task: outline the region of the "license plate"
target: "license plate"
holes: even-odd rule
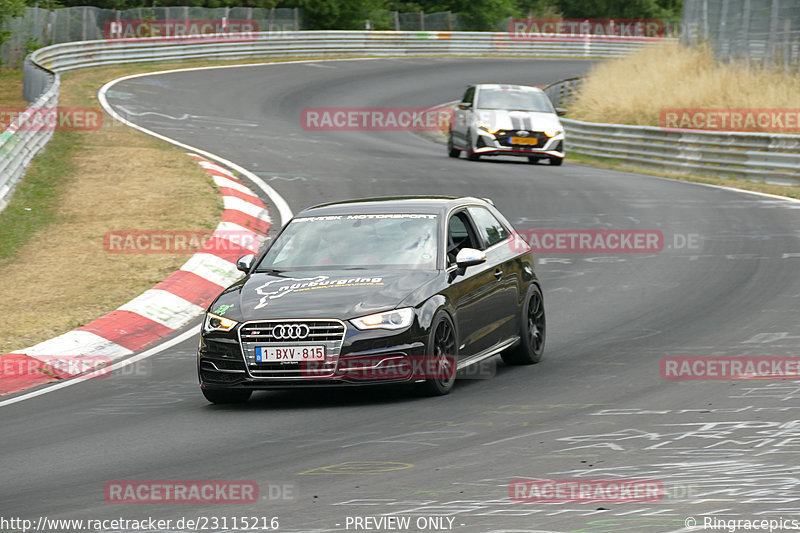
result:
[[[538,138],[522,137],[511,137],[512,144],[531,145],[538,145]]]
[[[255,354],[255,358],[256,362],[291,362],[314,361],[325,361],[325,346],[318,345],[316,346],[297,346],[275,347],[256,347]]]

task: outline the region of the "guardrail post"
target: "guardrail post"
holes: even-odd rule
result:
[[[780,0],[772,0],[769,35],[767,48],[765,51],[765,59],[764,64],[770,66],[774,64],[774,55],[776,54],[777,42],[777,34],[779,22],[778,17],[780,4]]]
[[[791,61],[792,50],[791,41],[791,22],[789,18],[784,21],[784,27],[783,52],[782,52],[784,63],[784,72],[789,72]]]
[[[702,0],[702,19],[703,35],[703,39],[706,43],[709,39],[709,35],[708,12],[708,0]]]
[[[730,50],[729,41],[726,37],[726,29],[728,12],[728,8],[730,0],[722,0],[722,6],[720,16],[716,48],[718,53],[723,57],[728,54]]]

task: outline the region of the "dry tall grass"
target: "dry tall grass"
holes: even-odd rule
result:
[[[570,117],[584,121],[658,126],[661,109],[667,108],[761,108],[800,109],[800,74],[788,75],[780,71],[769,71],[737,64],[722,64],[715,62],[709,50],[702,48],[691,48],[673,43],[658,43],[632,55],[597,65],[586,79],[578,99],[570,108]]]

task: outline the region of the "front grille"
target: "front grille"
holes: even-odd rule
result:
[[[223,383],[228,384],[243,380],[244,378],[244,374],[237,374],[223,373],[205,370],[206,369],[201,369],[203,380],[205,382]]]
[[[261,378],[327,377],[333,375],[344,339],[346,326],[338,320],[269,320],[248,322],[242,325],[239,332],[240,340],[248,371],[252,377]],[[326,361],[304,362],[256,362],[256,347],[316,346],[325,345]]]
[[[523,130],[499,130],[495,135],[498,141],[502,146],[511,147],[517,147],[536,148],[541,149],[550,139],[543,132],[539,132]],[[537,138],[537,145],[512,144],[511,141],[511,137],[518,137]],[[524,135],[519,133],[521,131],[527,131]]]
[[[326,342],[338,342],[342,340],[344,332],[344,325],[337,321],[295,321],[280,320],[276,321],[262,321],[245,323],[242,327],[240,333],[242,342],[273,343],[278,343],[282,345],[288,342],[295,343],[311,342],[315,343]],[[273,334],[275,327],[284,325],[301,326],[308,326],[308,335],[301,339],[276,339]]]

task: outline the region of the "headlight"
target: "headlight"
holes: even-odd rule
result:
[[[552,138],[563,133],[563,130],[559,128],[548,128],[544,130],[544,134],[548,137]]]
[[[227,332],[233,329],[238,323],[238,322],[228,318],[211,313],[207,313],[204,321],[203,332],[206,333],[217,331]]]
[[[489,125],[484,122],[480,121],[476,123],[476,127],[481,130],[491,133],[491,132],[488,126]]]
[[[406,328],[412,324],[414,316],[414,310],[411,308],[404,308],[370,315],[353,319],[351,321],[359,330],[379,329],[397,330]]]

